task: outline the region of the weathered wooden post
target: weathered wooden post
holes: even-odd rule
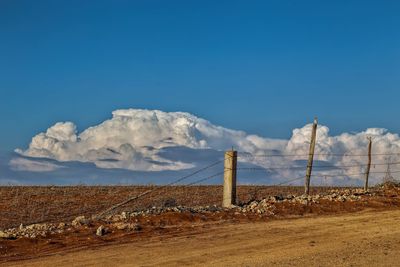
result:
[[[229,151],[225,152],[224,171],[224,179],[223,198],[223,202],[222,206],[228,208],[236,204],[236,186],[237,164],[237,151],[230,150],[232,151]]]
[[[371,153],[372,151],[372,138],[370,137],[368,137],[368,142],[369,140],[368,147],[368,158],[367,169],[365,175],[365,180],[364,191],[368,191],[368,190],[369,184],[368,186],[369,181],[370,167],[371,169],[372,157]]]
[[[316,142],[316,136],[317,132],[318,120],[316,117],[314,120],[312,131],[311,140],[309,151],[309,155],[306,173],[305,186],[305,194],[308,195],[309,195],[310,189],[310,182],[312,171],[314,154]]]

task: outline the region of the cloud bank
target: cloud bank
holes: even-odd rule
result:
[[[296,170],[279,168],[283,166],[303,166],[307,157],[312,124],[293,130],[292,137],[288,140],[267,138],[215,125],[206,120],[187,113],[179,112],[165,112],[156,110],[127,109],[114,111],[112,118],[98,125],[87,129],[79,134],[74,123],[70,122],[60,122],[52,126],[46,131],[35,136],[27,149],[16,149],[17,153],[24,157],[52,159],[61,162],[68,162],[72,161],[94,163],[98,168],[109,169],[122,169],[136,171],[170,171],[190,169],[196,167],[198,163],[188,161],[188,156],[183,154],[181,159],[171,159],[164,156],[163,152],[171,148],[179,147],[188,148],[194,153],[206,150],[224,151],[232,147],[242,152],[241,163],[251,163],[266,169],[271,176],[289,178],[304,175],[304,169]],[[361,180],[363,176],[359,174],[365,171],[366,157],[360,156],[366,154],[368,141],[366,137],[370,136],[374,139],[373,154],[389,154],[399,152],[400,140],[398,134],[389,133],[386,129],[376,128],[371,128],[359,133],[345,133],[335,136],[330,136],[328,127],[320,125],[317,132],[316,165],[336,166],[337,168],[323,169],[315,171],[316,178],[328,180],[339,179],[345,175]],[[54,164],[34,163],[19,159],[14,159],[9,164],[15,169],[38,171],[49,171],[58,166]],[[384,172],[386,168],[384,163],[388,160],[393,162],[400,161],[397,155],[392,155],[389,160],[386,155],[376,155],[374,161],[380,164],[373,165],[372,172]],[[267,155],[291,155],[287,157],[252,157],[247,155]],[[384,174],[376,174],[376,179]]]
[[[13,171],[19,171],[40,172],[51,172],[59,169],[63,167],[50,162],[42,161],[41,161],[25,158],[20,157],[18,158],[14,158],[10,160],[9,165]]]

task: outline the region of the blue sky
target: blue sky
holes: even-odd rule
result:
[[[400,94],[400,5],[398,1],[131,1],[24,1],[2,0],[0,5],[0,117],[2,125],[0,151],[11,151],[18,147],[26,147],[33,136],[59,121],[74,121],[80,131],[111,117],[111,111],[120,108],[144,108],[168,111],[186,111],[209,120],[218,125],[270,137],[289,138],[293,128],[302,126],[317,115],[322,123],[329,126],[333,133],[359,131],[369,127],[383,127],[399,134]]]

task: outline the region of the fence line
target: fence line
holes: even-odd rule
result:
[[[305,179],[305,194],[309,193],[311,177],[317,178],[338,177],[347,177],[347,179],[361,181],[353,176],[365,176],[366,185],[364,190],[368,190],[368,178],[370,174],[383,174],[386,172],[380,171],[370,172],[370,167],[383,166],[385,165],[390,166],[400,165],[400,162],[371,162],[372,157],[400,155],[400,153],[371,153],[372,139],[369,137],[369,148],[368,153],[362,154],[340,153],[314,153],[315,144],[316,142],[317,120],[315,118],[313,128],[310,149],[309,153],[299,154],[253,154],[249,152],[240,151],[240,152],[233,151],[226,152],[224,160],[220,160],[164,185],[152,189],[135,196],[133,196],[124,201],[113,206],[98,215],[100,217],[130,202],[148,195],[156,191],[160,192],[169,187],[185,181],[194,176],[219,165],[223,162],[225,162],[224,170],[182,185],[183,186],[190,186],[197,185],[218,177],[223,177],[224,181],[224,192],[235,192],[236,188],[236,173],[239,171],[260,171],[267,172],[275,170],[304,170],[306,174],[301,176],[276,183],[268,186],[280,186]],[[324,164],[318,163],[314,165],[314,157],[318,158],[323,156],[328,157],[356,158],[354,157],[368,157],[368,163],[361,163],[357,164],[353,163],[347,164]],[[270,158],[291,158],[289,157],[308,159],[307,165],[289,166],[285,165],[263,166],[263,158],[265,163]],[[226,167],[233,162],[229,157],[233,157],[235,163],[239,158],[238,164],[242,162],[251,163],[258,167],[239,167],[235,164],[235,167]],[[330,173],[336,171],[346,171],[350,168],[362,168],[360,172],[354,173]],[[400,170],[396,170],[391,173],[400,173]],[[234,203],[235,197],[230,196]],[[234,196],[238,197],[237,193],[233,193]],[[225,195],[222,199],[225,200]]]
[[[249,157],[258,158],[279,157],[307,157],[310,155],[308,154],[258,154],[254,155],[249,152],[245,152],[241,151],[243,152],[238,152],[238,158],[242,158]],[[343,153],[345,154],[324,153],[315,153],[314,156],[321,156],[342,157],[368,157],[368,155],[366,154],[349,154]],[[373,153],[370,155],[375,156],[400,156],[400,153]]]
[[[342,174],[326,174],[312,175],[315,176],[320,176],[325,177],[323,176],[332,177],[343,177],[360,175],[365,175],[365,172],[361,172],[363,173],[358,173]],[[387,173],[383,171],[381,172],[370,172],[370,174],[383,174]],[[391,173],[400,173],[400,170],[395,170],[397,171],[391,171]]]
[[[124,201],[117,204],[102,212],[95,216],[95,218],[100,218],[104,216],[114,210],[129,203],[145,196],[156,191],[161,190],[168,187],[190,178],[198,174],[214,167],[224,162],[220,160],[213,163],[195,171],[189,174],[175,180],[165,185],[158,187],[152,189],[140,194],[136,196],[133,196],[129,198]],[[212,176],[214,177],[217,175],[215,174]],[[210,179],[209,177],[206,178]]]
[[[126,200],[115,205],[95,216],[95,218],[100,218],[118,208],[148,195],[156,191],[161,191],[169,187],[177,184],[207,170],[217,166],[224,161],[220,160],[198,170],[173,181],[165,185],[159,186],[152,189],[144,192],[136,196],[131,197]],[[315,177],[346,177],[352,180],[360,180],[349,176],[361,176],[366,174],[364,172],[345,174],[320,174],[315,172],[310,176]],[[182,184],[182,186],[190,186],[197,185],[204,182],[218,177],[222,177],[227,170],[227,169],[224,170],[186,184]],[[269,186],[280,186],[289,184],[300,180],[305,179],[305,175],[303,175],[298,177],[281,182],[268,185]],[[280,169],[276,167],[274,168],[237,168],[238,171],[267,171],[270,169]],[[400,162],[396,162],[394,163],[383,163],[371,164],[374,165],[396,165],[400,164]],[[318,165],[314,168],[323,167],[334,167],[337,169],[344,166],[318,166]],[[304,169],[304,167],[300,166],[285,168],[286,169],[296,169],[300,168]],[[348,167],[357,167],[366,166],[363,164],[356,165],[346,166]],[[371,172],[371,174],[383,174],[386,172],[380,172]],[[237,194],[238,199],[240,195],[249,194],[248,192],[241,194]],[[392,171],[392,173],[400,173],[400,171]]]
[[[100,218],[118,208],[129,203],[129,202],[137,200],[150,194],[156,191],[161,191],[171,186],[188,179],[207,170],[217,166],[223,162],[223,160],[220,160],[173,181],[165,185],[159,186],[155,188],[142,193],[136,196],[131,197],[124,201],[115,205],[108,209],[97,215],[96,218]],[[361,176],[366,174],[364,172],[345,174],[321,174],[317,171],[310,176],[315,177],[347,177],[348,179],[360,181],[358,179],[353,178],[349,176]],[[239,171],[265,171],[279,169],[285,169],[289,170],[296,169],[303,169],[306,167],[304,166],[286,167],[282,167],[260,168],[256,167],[252,168],[246,168],[240,167],[235,170]],[[222,177],[227,170],[227,169],[224,170],[186,184],[182,184],[182,186],[190,186],[197,185],[204,182],[218,177]],[[333,166],[317,165],[313,168],[333,168],[336,170],[341,168],[360,167],[366,166],[366,164],[359,164],[355,165],[337,165],[339,166],[331,165]],[[289,184],[300,180],[305,179],[305,175],[303,175],[298,177],[281,182],[268,185],[269,186],[280,186]],[[399,165],[400,162],[394,162],[392,163],[376,163],[371,165]],[[386,172],[371,172],[371,174],[383,174]],[[400,169],[399,171],[394,171],[391,173],[400,173]],[[245,192],[244,194],[249,194],[249,192]],[[241,194],[237,194],[238,198]]]

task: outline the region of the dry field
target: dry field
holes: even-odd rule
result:
[[[400,239],[397,227],[400,217],[400,187],[373,188],[373,194],[365,195],[358,201],[334,201],[322,200],[317,203],[275,202],[273,214],[241,213],[234,209],[215,212],[169,212],[136,217],[128,219],[142,227],[137,231],[114,230],[103,236],[96,236],[96,229],[107,221],[93,221],[90,226],[71,227],[63,233],[42,237],[11,240],[0,240],[0,264],[20,266],[113,266],[117,263],[122,266],[180,266],[184,265],[213,266],[351,266],[395,266]],[[1,201],[0,212],[1,228],[5,228],[42,221],[47,222],[70,222],[78,215],[91,216],[127,198],[149,190],[146,186],[118,187],[80,187],[2,187],[0,191]],[[222,188],[218,186],[198,186],[188,187],[178,186],[166,188],[158,188],[151,194],[129,204],[116,212],[142,210],[154,206],[173,206],[178,205],[191,206],[220,205]],[[238,190],[239,199],[242,203],[277,195],[301,195],[303,187],[240,186]],[[328,192],[333,188],[313,188],[312,194]]]
[[[131,196],[135,196],[148,190],[155,189],[154,192],[123,207],[123,211],[130,211],[146,209],[155,206],[172,206],[176,205],[193,206],[220,205],[222,201],[222,186],[172,186],[167,188],[151,186],[91,186],[49,187],[34,186],[26,187],[22,186],[10,187],[0,187],[0,229],[17,227],[21,224],[30,224],[42,222],[52,222],[69,221],[80,215],[89,217],[102,211],[117,203],[123,201]],[[238,193],[239,202],[247,202],[251,200],[260,200],[269,196],[294,194],[299,195],[303,193],[303,188],[286,186],[279,187],[269,186],[238,186]],[[315,194],[329,191],[333,187],[313,187],[311,193]]]

